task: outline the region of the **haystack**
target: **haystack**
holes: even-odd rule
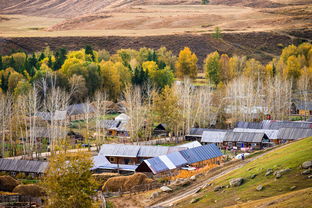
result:
[[[0,191],[11,192],[12,192],[15,187],[20,183],[12,177],[10,176],[0,176]]]
[[[146,176],[145,174],[141,173],[136,173],[130,176],[124,176],[114,177],[107,180],[107,182],[103,185],[102,190],[104,191],[108,191],[115,192],[121,190],[123,191],[127,191],[134,187],[138,185],[149,184],[155,181],[151,179]]]
[[[18,185],[18,186],[14,188],[13,192],[16,193],[26,196],[33,197],[40,197],[44,195],[43,189],[39,186],[35,184],[28,184],[26,185]]]

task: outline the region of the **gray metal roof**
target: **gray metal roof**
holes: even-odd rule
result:
[[[48,166],[48,162],[39,161],[25,160],[4,159],[0,159],[0,171],[13,172],[35,173],[44,173]]]
[[[112,120],[99,120],[101,121],[97,121],[99,125],[100,128],[109,129],[117,129],[121,122],[120,121]]]
[[[289,140],[293,140],[297,139],[304,138],[312,136],[312,129],[302,128],[281,128],[279,131],[278,137],[282,139]]]
[[[188,164],[192,164],[198,162],[207,160],[213,158],[218,157],[223,155],[219,149],[215,144],[207,144],[209,145],[205,145],[181,151],[180,150],[181,155],[187,160]]]
[[[263,129],[252,129],[240,128],[237,128],[233,129],[233,132],[243,132],[260,133],[265,133],[267,135],[269,139],[278,139],[278,136],[279,130]]]
[[[261,143],[263,139],[268,139],[267,135],[264,133],[245,132],[228,132],[225,136],[224,141],[233,142],[240,142],[257,143]]]
[[[241,128],[260,129],[273,129],[277,130],[281,128],[312,128],[312,124],[311,122],[295,121],[290,121],[272,120],[265,120],[261,122],[243,122],[241,121],[236,123],[235,128]]]
[[[257,129],[261,129],[263,128],[262,123],[258,122],[248,122],[240,121],[236,123],[235,128],[248,128]]]
[[[203,136],[202,135],[205,130],[206,131],[211,130],[207,128],[191,128],[189,135]]]
[[[140,146],[133,145],[115,144],[103,144],[99,153],[99,155],[109,156],[124,157],[137,157],[140,147]]]
[[[204,131],[202,137],[201,142],[204,143],[222,143],[227,132],[227,130],[221,130],[221,129],[217,131],[216,130],[210,131],[212,130],[206,131]]]
[[[86,103],[79,103],[81,104],[77,104],[69,105],[67,109],[67,114],[70,115],[77,115],[89,113],[93,113],[95,112],[95,108],[91,105]]]
[[[118,164],[113,164],[108,161],[106,157],[102,155],[98,155],[98,156],[93,157],[93,162],[94,164],[91,170],[101,169],[110,170],[115,170],[120,169],[118,170],[134,171],[137,167],[136,165],[132,165]]]
[[[135,145],[115,144],[103,144],[99,153],[99,155],[109,156],[122,157],[133,157],[131,158],[138,157],[156,157],[161,155],[165,155],[169,153],[179,151],[187,148],[182,147],[168,146],[141,146]]]
[[[195,141],[191,141],[193,142],[189,142],[181,145],[176,146],[179,147],[192,148],[200,146],[203,146],[199,143],[201,142]]]
[[[58,128],[54,130],[51,128],[39,127],[35,127],[30,130],[30,135],[35,137],[36,138],[65,138],[67,135],[67,131],[61,128]]]

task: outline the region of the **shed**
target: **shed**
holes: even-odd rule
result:
[[[208,144],[213,143],[219,146],[223,143],[225,135],[229,131],[220,129],[218,130],[214,130],[204,131],[203,134],[201,141],[202,144]]]
[[[6,159],[0,159],[0,171],[2,171],[12,173],[20,173],[31,174],[35,174],[39,175],[44,173],[48,166],[48,162],[40,161],[28,160],[24,160]]]
[[[262,129],[263,127],[262,123],[260,122],[248,122],[240,121],[236,123],[235,128],[245,128],[258,129]]]
[[[266,146],[268,146],[270,141],[267,135],[264,133],[256,132],[258,133],[252,132],[227,132],[225,136],[223,145],[233,147],[231,146],[235,146],[239,148],[244,147],[250,147],[254,149],[261,149]]]
[[[287,141],[288,140],[294,140],[308,137],[312,136],[312,129],[300,128],[283,128],[279,130],[279,132],[278,136],[282,139]]]
[[[167,129],[167,125],[165,124],[160,124],[156,126],[153,131],[153,135],[156,136],[168,136],[169,132]]]

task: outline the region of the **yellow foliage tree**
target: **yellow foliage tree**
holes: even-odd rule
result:
[[[177,77],[182,78],[185,76],[187,76],[191,78],[196,78],[197,74],[197,63],[198,59],[196,55],[187,47],[184,48],[184,49],[180,51],[178,58],[175,65],[176,69],[176,75]]]
[[[90,169],[92,168],[93,164],[90,154],[85,152],[69,153],[64,153],[62,152],[58,154],[53,156],[49,160],[49,165],[44,178],[42,184],[47,194],[48,204],[47,202],[47,207],[54,208],[91,208],[93,202],[92,197],[95,193],[96,183],[92,176]]]

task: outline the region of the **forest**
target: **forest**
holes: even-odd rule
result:
[[[95,143],[102,144],[106,137],[98,125],[98,121],[105,117],[107,110],[105,104],[109,101],[122,103],[125,107],[125,112],[130,118],[127,126],[131,140],[150,139],[152,128],[159,123],[167,124],[169,132],[175,136],[184,135],[193,127],[210,127],[227,128],[238,120],[245,121],[252,121],[266,119],[289,119],[291,103],[295,100],[307,102],[311,101],[312,75],[312,45],[308,42],[297,46],[290,45],[282,50],[281,55],[272,59],[269,63],[263,64],[254,59],[250,59],[245,56],[231,56],[215,52],[208,54],[203,63],[199,63],[196,55],[187,46],[176,56],[171,51],[164,47],[157,49],[143,48],[139,50],[127,49],[120,49],[114,55],[105,50],[94,50],[89,45],[78,51],[68,51],[63,48],[52,52],[48,46],[44,51],[28,54],[21,52],[15,52],[10,55],[0,56],[0,109],[1,117],[0,126],[2,146],[2,155],[5,151],[5,143],[10,145],[10,155],[17,155],[17,145],[21,138],[28,138],[23,147],[23,154],[31,153],[40,149],[33,132],[43,124],[34,116],[41,112],[49,112],[52,118],[56,113],[67,109],[70,104],[79,103],[90,103],[96,108],[95,117],[86,119],[87,123],[84,136],[87,140],[94,139]],[[60,129],[67,129],[70,124],[68,120],[51,119],[49,123],[43,125],[52,129],[48,142],[52,151],[56,150],[56,146],[66,144],[64,140],[56,140]],[[88,125],[91,119],[95,120],[95,126]]]

